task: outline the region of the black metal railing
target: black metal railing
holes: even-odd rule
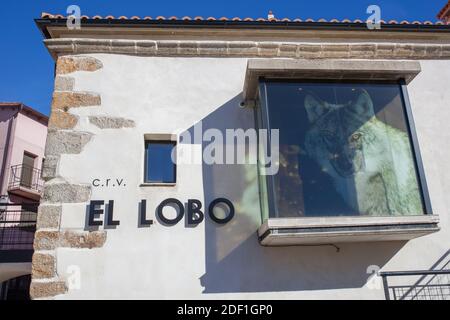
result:
[[[450,300],[450,270],[419,270],[421,271],[383,272],[379,274],[382,278],[386,300]]]
[[[31,209],[27,210],[21,209],[21,205],[13,204],[1,204],[0,215],[0,251],[9,250],[33,250],[34,233],[36,232],[37,206],[36,204],[32,204],[26,205]]]
[[[43,185],[43,180],[41,176],[41,170],[27,165],[16,165],[11,167],[11,173],[9,181],[9,190],[18,188],[23,187],[41,193]]]

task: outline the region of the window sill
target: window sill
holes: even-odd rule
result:
[[[141,182],[140,187],[172,187],[176,186],[176,183],[142,183]]]
[[[435,215],[425,215],[421,216],[375,217],[325,217],[287,218],[271,218],[265,221],[263,225],[258,229],[258,235],[261,245],[266,246],[282,246],[291,245],[343,243],[348,242],[394,241],[409,240],[439,231],[439,218]]]

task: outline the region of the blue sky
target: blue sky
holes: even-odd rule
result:
[[[336,18],[363,19],[367,18],[366,9],[371,3],[381,6],[383,20],[436,20],[436,14],[445,4],[446,0],[316,0],[228,0],[224,1],[212,0],[166,0],[162,1],[152,0],[128,0],[124,1],[108,0],[15,0],[13,1],[2,1],[1,6],[0,30],[2,45],[0,52],[0,64],[2,77],[0,79],[0,101],[17,101],[22,102],[45,114],[49,113],[53,85],[54,63],[47,51],[42,43],[43,38],[32,19],[39,17],[41,12],[59,13],[64,14],[68,5],[75,4],[81,7],[82,14],[89,15],[143,16],[148,15],[154,17],[160,15],[168,17],[173,15],[181,17],[186,15],[191,16],[238,17],[266,17],[268,10],[272,10],[276,17],[326,19]]]

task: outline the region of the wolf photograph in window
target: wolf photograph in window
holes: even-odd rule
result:
[[[268,105],[271,128],[280,128],[280,170],[274,178],[275,199],[278,216],[287,217],[294,216],[330,216],[353,215],[378,216],[403,215],[419,215],[424,213],[420,188],[400,87],[396,84],[303,83],[275,83],[268,84]]]

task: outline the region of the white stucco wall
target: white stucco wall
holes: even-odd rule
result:
[[[249,128],[254,126],[253,110],[239,108],[247,60],[242,58],[165,58],[96,54],[92,56],[102,61],[104,67],[96,72],[74,72],[75,91],[89,91],[101,94],[102,106],[70,109],[81,118],[75,129],[95,133],[80,155],[62,155],[58,173],[71,183],[91,183],[93,179],[124,179],[125,186],[93,188],[92,200],[115,200],[114,217],[122,222],[118,228],[107,230],[107,240],[104,247],[95,249],[57,249],[57,273],[72,284],[79,269],[80,287],[56,298],[63,299],[114,299],[239,299],[254,298],[286,299],[384,299],[382,286],[367,285],[369,265],[378,265],[384,270],[404,270],[429,269],[446,255],[450,243],[448,210],[450,186],[448,132],[450,91],[446,89],[450,80],[450,61],[421,61],[423,70],[408,87],[434,212],[440,216],[442,230],[435,234],[407,242],[354,243],[340,245],[340,253],[330,246],[312,247],[267,248],[259,245],[255,234],[260,222],[256,183],[252,176],[256,169],[236,165],[228,166],[179,165],[177,169],[177,184],[173,187],[139,187],[143,177],[144,135],[154,133],[182,133],[201,120],[204,128]],[[188,199],[200,199],[205,207],[216,197],[228,197],[236,206],[236,216],[228,225],[218,226],[208,219],[196,227],[186,227],[183,221],[172,227],[162,226],[155,218],[155,209],[162,200],[174,197],[185,203]],[[86,204],[63,205],[61,229],[85,229]],[[105,115],[133,119],[137,127],[117,130],[97,128],[88,122],[87,115]],[[138,228],[138,201],[146,198],[148,217],[156,221],[150,228]],[[180,144],[179,149],[201,151],[201,146]]]

